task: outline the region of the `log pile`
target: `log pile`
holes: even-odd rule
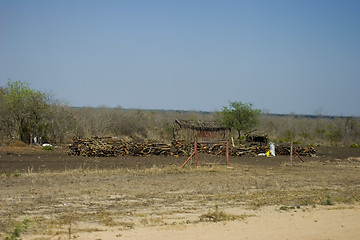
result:
[[[245,146],[229,147],[229,156],[256,156],[261,153],[265,153],[269,150],[269,146],[247,146],[243,145]],[[199,152],[217,155],[226,155],[226,148],[225,144],[213,144],[211,145],[198,143],[198,146]],[[296,153],[301,156],[316,156],[316,150],[312,147],[300,147],[298,146],[293,148],[294,154]],[[275,147],[275,155],[290,155],[290,146],[280,145]]]
[[[152,142],[140,143],[125,141],[121,139],[109,137],[105,137],[101,138],[97,137],[86,139],[74,139],[72,144],[69,146],[70,148],[69,154],[72,155],[94,157],[112,157],[129,155],[130,156],[172,156],[176,157],[183,156],[189,156],[194,150],[193,144],[180,140],[174,140],[169,144]],[[229,156],[256,156],[260,153],[265,153],[269,150],[269,146],[243,146],[233,147],[229,146]],[[226,145],[218,143],[207,144],[203,143],[198,143],[197,148],[200,153],[203,153],[217,155],[226,155]],[[312,156],[316,155],[316,150],[312,147],[295,147],[294,150],[299,156]],[[280,145],[275,147],[276,155],[290,155],[290,146],[282,146]]]
[[[302,156],[309,156],[311,157],[316,156],[316,151],[314,147],[301,147],[297,146],[293,148],[294,153],[292,154],[296,154]],[[291,146],[277,146],[275,150],[276,154],[279,155],[290,155],[291,148],[289,147]]]
[[[125,141],[120,139],[108,137],[102,138],[96,137],[88,139],[74,139],[72,144],[68,147],[70,148],[69,154],[72,155],[94,157],[112,157],[129,155],[132,156],[146,156],[150,155],[161,156],[185,156],[189,155],[190,147],[182,141],[174,141],[170,144],[150,142],[144,143],[140,143]]]

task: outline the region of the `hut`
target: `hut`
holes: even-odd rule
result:
[[[219,122],[215,121],[198,121],[180,120],[176,119],[173,125],[173,136],[175,140],[184,140],[192,143],[195,139],[199,141],[220,140],[230,140],[230,128],[226,127]]]
[[[246,136],[246,141],[251,144],[260,145],[267,145],[268,139],[268,133],[263,131],[253,131],[255,132],[248,133]]]

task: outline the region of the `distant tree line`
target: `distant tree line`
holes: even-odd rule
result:
[[[58,144],[71,142],[74,137],[84,138],[94,136],[114,136],[134,141],[152,140],[162,142],[170,142],[173,137],[173,124],[175,119],[211,121],[220,121],[225,125],[233,129],[233,135],[238,137],[240,142],[244,140],[244,136],[249,132],[256,130],[268,132],[270,141],[281,143],[292,141],[296,143],[310,145],[345,145],[360,146],[360,117],[324,117],[320,115],[315,117],[297,116],[292,115],[280,116],[263,113],[253,108],[251,103],[231,102],[219,112],[174,111],[148,110],[130,110],[119,107],[115,108],[100,107],[94,108],[85,107],[79,108],[71,108],[54,99],[48,94],[31,89],[27,83],[20,81],[8,81],[7,85],[0,87],[0,142],[20,140],[28,144],[33,143],[35,138],[40,142],[47,142]]]

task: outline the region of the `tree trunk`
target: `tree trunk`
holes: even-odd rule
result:
[[[241,141],[241,130],[237,130],[238,132],[238,139],[240,143]]]

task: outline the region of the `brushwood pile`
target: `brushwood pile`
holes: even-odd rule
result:
[[[69,154],[71,155],[93,157],[101,157],[132,156],[171,156],[178,157],[189,156],[194,150],[194,144],[181,140],[175,140],[168,144],[166,143],[158,143],[151,141],[143,143],[133,142],[111,137],[91,137],[93,138],[81,139],[74,139],[72,144],[69,145]],[[269,150],[269,146],[229,146],[229,156],[256,156],[261,153],[265,153]],[[226,145],[219,143],[197,143],[197,148],[198,152],[216,155],[226,155]],[[294,152],[301,156],[316,156],[316,150],[312,147],[298,147],[294,147]],[[276,155],[290,155],[290,146],[281,145],[277,145],[275,151]]]

